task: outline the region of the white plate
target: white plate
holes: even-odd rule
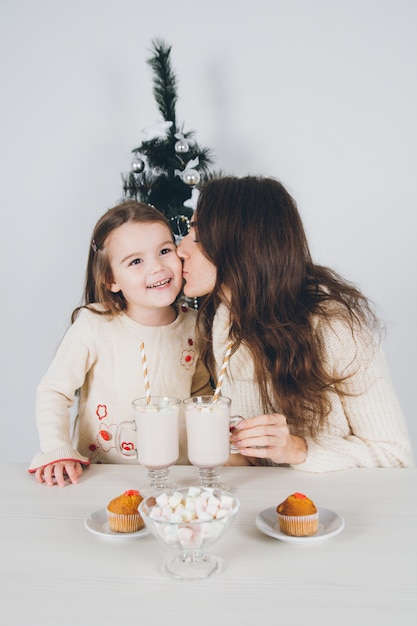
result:
[[[304,537],[288,536],[280,530],[277,516],[276,507],[272,507],[264,510],[256,517],[255,523],[257,528],[265,534],[281,541],[292,543],[311,543],[326,539],[336,535],[342,531],[345,525],[343,517],[331,510],[322,507],[318,507],[319,519],[319,528],[315,535]]]
[[[145,526],[139,531],[131,533],[119,533],[110,530],[108,521],[106,508],[98,510],[88,516],[84,521],[85,528],[91,532],[103,538],[115,541],[124,542],[138,540],[149,535],[150,531]]]

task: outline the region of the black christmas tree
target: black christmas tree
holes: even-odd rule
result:
[[[159,38],[152,41],[153,54],[147,61],[153,71],[153,94],[163,121],[143,130],[144,139],[140,145],[132,150],[133,155],[130,172],[126,175],[122,175],[124,198],[135,199],[153,205],[170,219],[174,233],[179,239],[188,232],[189,220],[194,210],[199,191],[199,186],[207,179],[215,175],[210,170],[212,158],[210,149],[200,147],[194,139],[194,131],[184,131],[183,125],[178,125],[176,120],[177,88],[177,81],[171,65],[171,47]]]

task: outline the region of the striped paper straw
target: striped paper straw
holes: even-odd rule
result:
[[[226,351],[224,356],[215,391],[213,401],[217,400],[220,393],[221,386],[225,375],[228,363],[230,358],[232,347],[232,343],[229,343]]]
[[[140,345],[142,365],[144,379],[147,404],[151,404],[151,398],[149,382],[146,356],[144,343],[142,342]]]

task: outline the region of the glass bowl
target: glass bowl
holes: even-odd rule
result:
[[[146,497],[139,505],[139,511],[147,527],[157,539],[174,550],[175,554],[165,561],[165,571],[175,578],[184,580],[203,579],[219,571],[222,566],[222,558],[205,552],[206,547],[212,545],[222,536],[233,520],[239,509],[239,500],[232,494],[223,490],[192,486],[180,489],[169,490]]]

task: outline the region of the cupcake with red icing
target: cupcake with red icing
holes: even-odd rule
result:
[[[143,499],[138,490],[130,489],[110,501],[107,507],[107,514],[110,530],[114,532],[127,533],[137,532],[144,527],[144,522],[139,513],[138,508]]]
[[[311,536],[317,533],[319,520],[318,511],[316,506],[312,500],[302,493],[296,492],[289,496],[282,502],[277,507],[278,520],[281,531],[287,535],[294,536]]]

